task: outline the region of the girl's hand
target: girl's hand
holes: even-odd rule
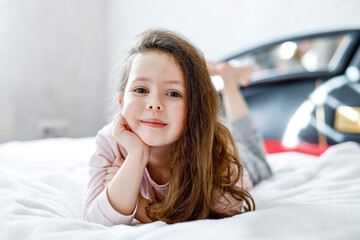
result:
[[[144,223],[150,223],[152,222],[151,218],[150,220],[146,214],[145,208],[147,204],[148,200],[142,197],[140,193],[139,195],[138,200],[138,206],[136,214],[135,212],[135,217],[139,222]]]
[[[251,75],[253,74],[254,70],[255,69],[251,66],[234,67],[226,63],[219,64],[218,71],[222,77],[225,85],[231,85],[231,87],[235,86],[239,84],[243,85],[245,87],[249,86],[250,82]]]
[[[144,143],[140,138],[140,137],[133,132],[131,130],[126,120],[122,115],[118,115],[115,120],[114,125],[113,137],[117,143],[124,147],[128,154],[132,152],[140,152],[145,150],[150,147]]]
[[[107,168],[107,174],[104,179],[104,189],[109,184],[116,174],[124,162],[124,159],[122,157],[118,157],[113,163],[111,167]]]

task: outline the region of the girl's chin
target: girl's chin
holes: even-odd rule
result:
[[[171,136],[164,136],[164,134],[158,134],[151,132],[140,131],[137,135],[138,135],[143,142],[147,145],[151,147],[165,147],[170,145],[175,142],[178,138],[177,138],[174,136],[170,138],[169,137]]]
[[[145,137],[140,136],[141,140],[147,145],[151,147],[162,147],[167,146],[170,144],[165,142],[164,141],[163,139],[157,139],[152,136],[153,137],[147,137],[143,136]]]
[[[143,142],[147,145],[151,147],[162,147],[166,145],[166,144],[160,142],[152,141],[154,140],[149,141],[143,140]]]

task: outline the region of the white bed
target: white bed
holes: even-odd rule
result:
[[[320,157],[292,152],[267,155],[275,175],[270,179],[261,183],[251,191],[257,205],[257,211],[219,220],[204,220],[168,225],[163,222],[156,222],[151,224],[131,226],[116,226],[109,228],[96,224],[81,221],[81,213],[86,194],[86,187],[88,179],[87,164],[94,147],[94,138],[83,138],[81,139],[54,139],[23,142],[11,142],[0,145],[0,239],[113,239],[273,239],[360,239],[360,148],[358,144],[350,142],[331,147]]]

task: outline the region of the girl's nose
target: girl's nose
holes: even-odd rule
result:
[[[158,95],[160,94],[152,93],[154,94],[149,94],[148,99],[147,97],[148,102],[146,106],[146,107],[148,110],[163,111],[164,109],[163,103],[161,98],[162,97]]]
[[[159,105],[151,104],[149,104],[147,108],[150,110],[154,110],[161,111],[164,109]]]

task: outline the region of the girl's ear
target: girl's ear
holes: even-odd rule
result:
[[[120,109],[122,110],[123,106],[123,99],[121,95],[118,95],[118,101]]]

